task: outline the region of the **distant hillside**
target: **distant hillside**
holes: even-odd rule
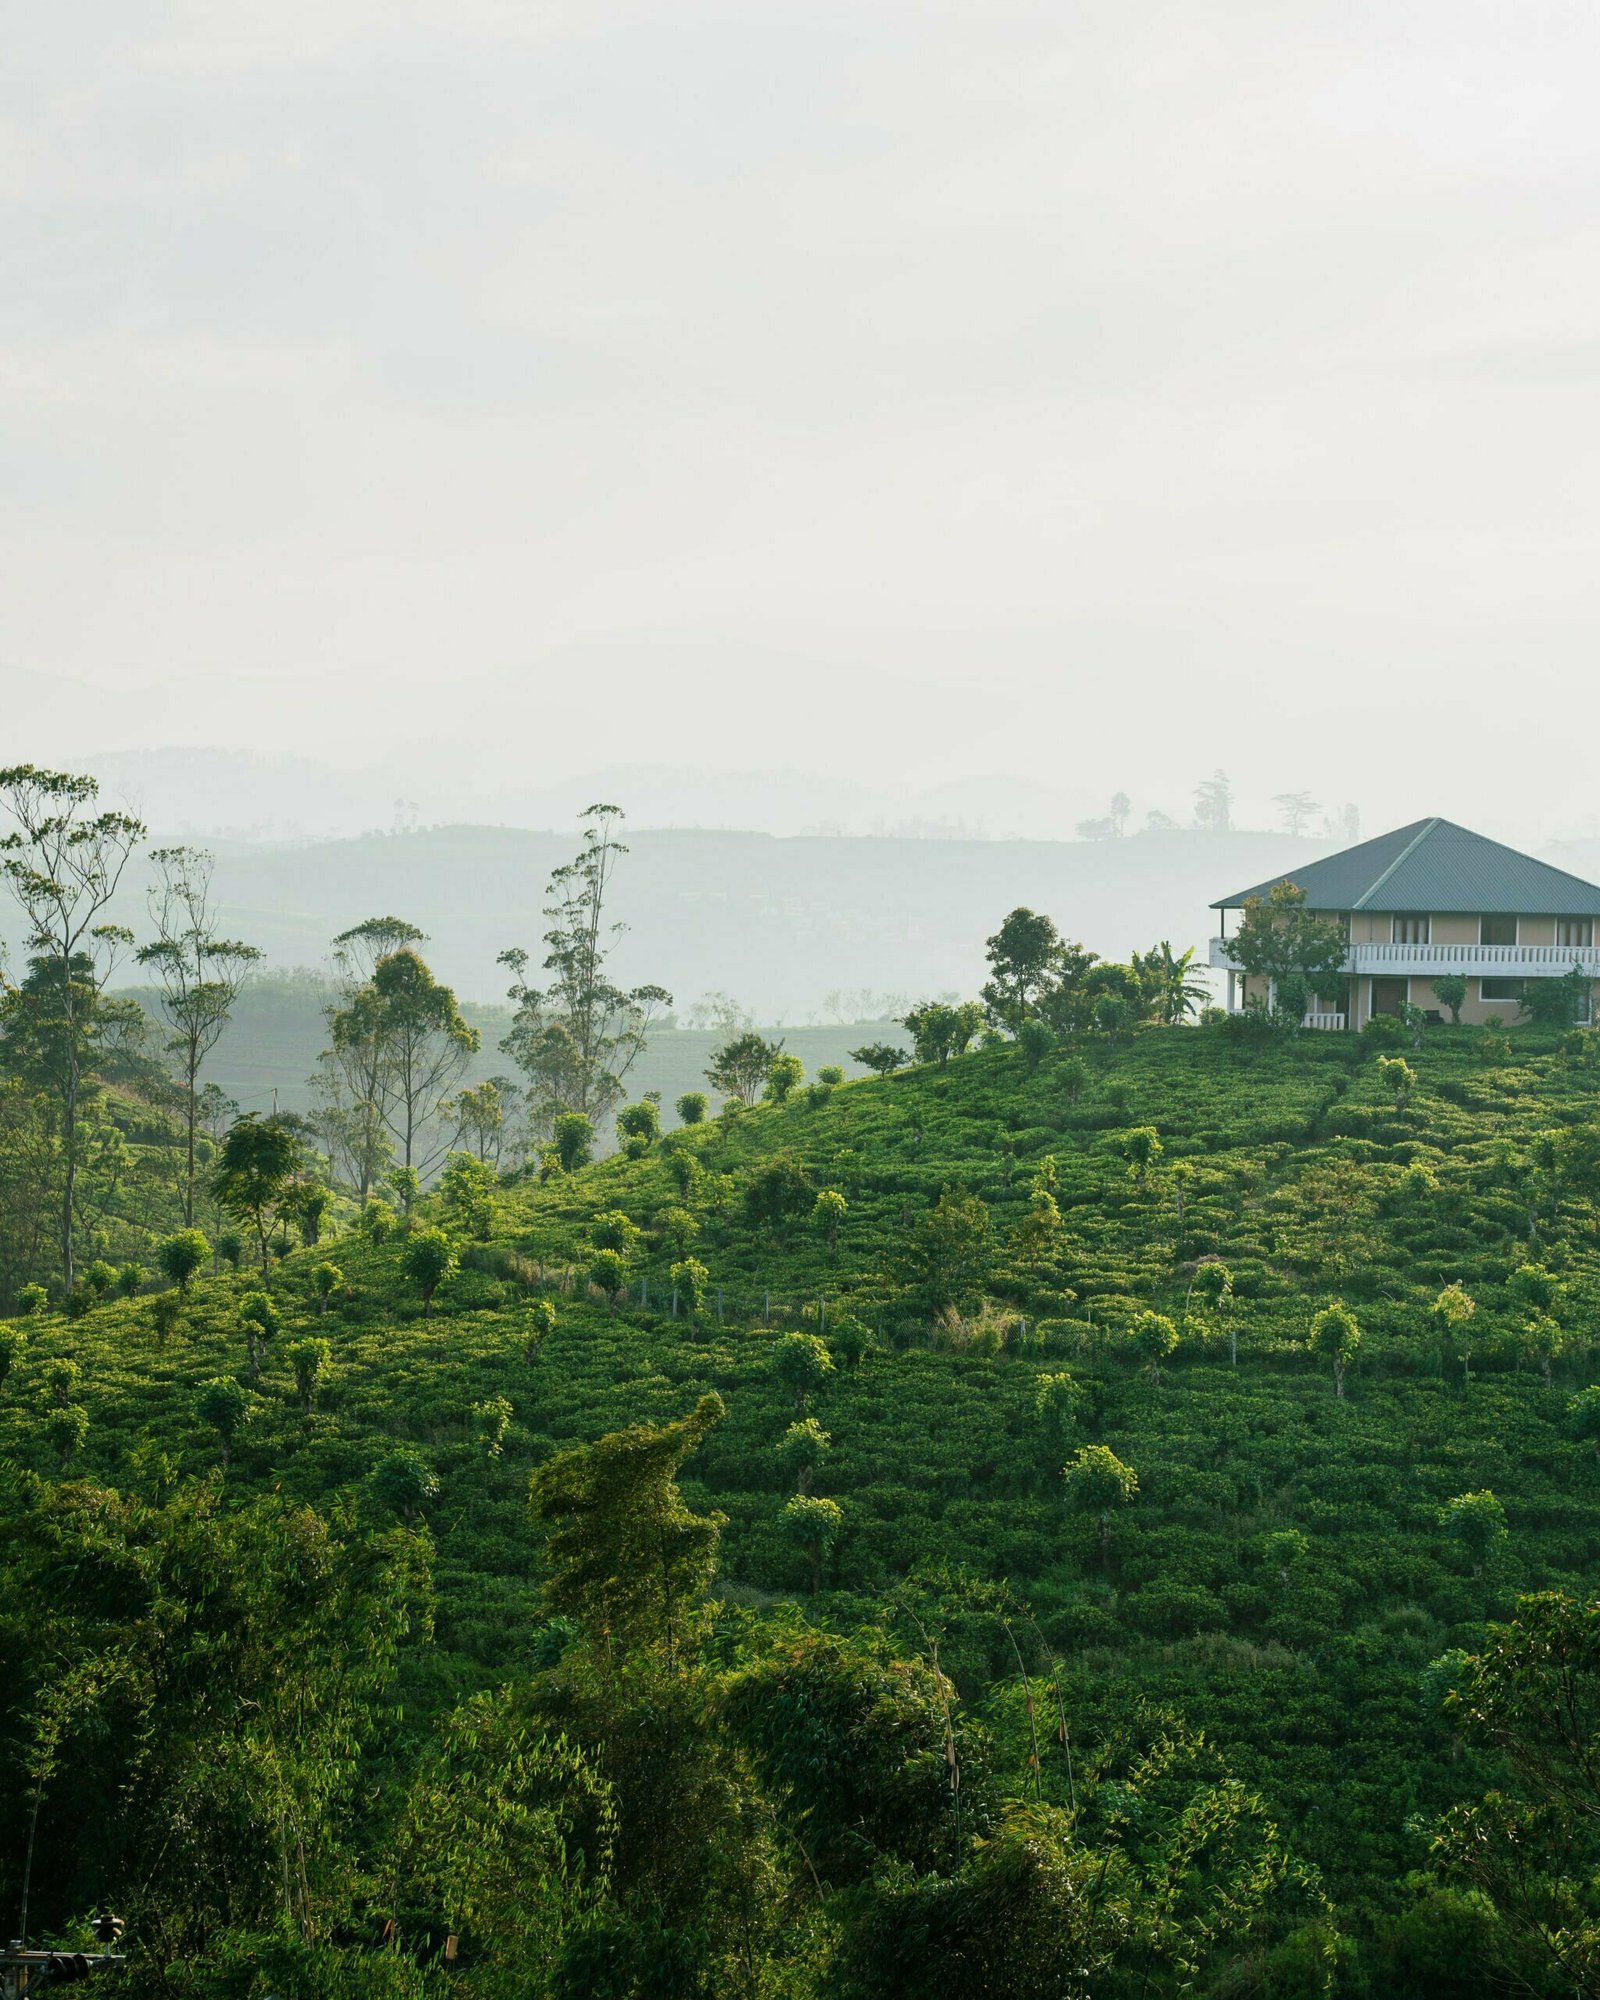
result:
[[[1176,945],[1202,944],[1210,932],[1212,899],[1328,851],[1329,844],[1267,834],[1163,834],[1093,842],[995,841],[765,835],[676,829],[632,832],[615,889],[615,914],[630,926],[617,958],[623,977],[658,981],[674,993],[681,1013],[708,990],[723,990],[769,1021],[846,1018],[881,1010],[886,995],[915,999],[947,991],[974,992],[983,975],[983,940],[1019,902],[1050,913],[1065,933],[1114,958],[1167,937]],[[332,935],[373,913],[399,913],[430,933],[429,961],[467,999],[492,1002],[506,987],[497,955],[511,945],[538,947],[547,877],[575,850],[574,834],[463,826],[289,846],[218,845],[216,881],[227,929],[267,949],[273,969],[323,965]],[[123,897],[122,918],[143,934],[142,886]]]

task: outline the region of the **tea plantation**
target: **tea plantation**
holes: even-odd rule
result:
[[[1493,1755],[1461,1739],[1434,1666],[1535,1590],[1592,1595],[1600,1544],[1600,1459],[1573,1401],[1594,1378],[1600,1279],[1600,1075],[1587,1038],[1435,1028],[1396,1055],[1335,1035],[1244,1041],[1215,1025],[1110,1036],[1030,1066],[1015,1044],[725,1114],[604,1162],[504,1186],[462,1174],[413,1219],[444,1231],[459,1263],[427,1306],[405,1263],[416,1236],[357,1225],[273,1261],[259,1374],[250,1369],[239,1304],[264,1282],[248,1268],[197,1279],[178,1324],[163,1336],[149,1295],[28,1320],[0,1396],[0,1448],[12,1462],[12,1522],[49,1490],[127,1493],[168,1506],[190,1481],[220,1481],[221,1508],[304,1503],[351,1534],[409,1527],[432,1546],[432,1610],[399,1645],[394,1715],[376,1769],[463,1700],[543,1672],[568,1636],[549,1610],[528,1478],[558,1452],[630,1426],[682,1419],[713,1391],[726,1408],[679,1476],[689,1509],[722,1514],[714,1648],[755,1630],[883,1631],[904,1657],[935,1659],[1002,1790],[1065,1808],[1114,1768],[1130,1735],[1186,1729],[1274,1822],[1307,1887],[1296,1922],[1183,1978],[1084,1991],[1478,1994],[1514,1973],[1537,1990],[1566,1991],[1469,1890],[1438,1877],[1429,1847],[1438,1817],[1499,1781]],[[40,1817],[58,1921],[102,1892],[70,1805]],[[14,1705],[43,1680],[13,1618]],[[1100,1447],[1134,1476],[1115,1492],[1093,1478]],[[231,1418],[203,1390],[220,1378],[244,1389]]]

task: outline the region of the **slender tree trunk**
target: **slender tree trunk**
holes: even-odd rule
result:
[[[196,1174],[197,1078],[198,1072],[198,1061],[194,1046],[190,1045],[187,1072],[186,1139],[186,1171],[184,1213],[185,1227],[192,1227],[194,1222],[194,1197]]]
[[[78,1080],[75,1074],[70,1080],[64,1100],[63,1130],[64,1146],[64,1174],[61,1219],[61,1252],[64,1282],[68,1295],[73,1290],[75,1275],[73,1248],[73,1230],[77,1168],[76,1144]]]

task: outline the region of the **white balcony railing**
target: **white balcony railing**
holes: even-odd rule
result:
[[[1489,977],[1560,976],[1577,967],[1600,979],[1600,946],[1381,943],[1353,944],[1341,970],[1347,974],[1374,974],[1386,976],[1458,974]],[[1210,939],[1209,965],[1220,970],[1237,969],[1227,953],[1228,939]]]
[[[1304,1028],[1316,1030],[1342,1032],[1346,1026],[1346,1015],[1341,1012],[1325,1012],[1315,1011],[1306,1013],[1302,1024]]]

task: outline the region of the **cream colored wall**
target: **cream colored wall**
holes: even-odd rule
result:
[[[1518,942],[1524,945],[1552,945],[1555,941],[1555,919],[1551,917],[1524,917],[1519,920]]]
[[[1477,944],[1479,940],[1479,917],[1475,914],[1448,913],[1435,915],[1431,918],[1430,941],[1437,944]]]

